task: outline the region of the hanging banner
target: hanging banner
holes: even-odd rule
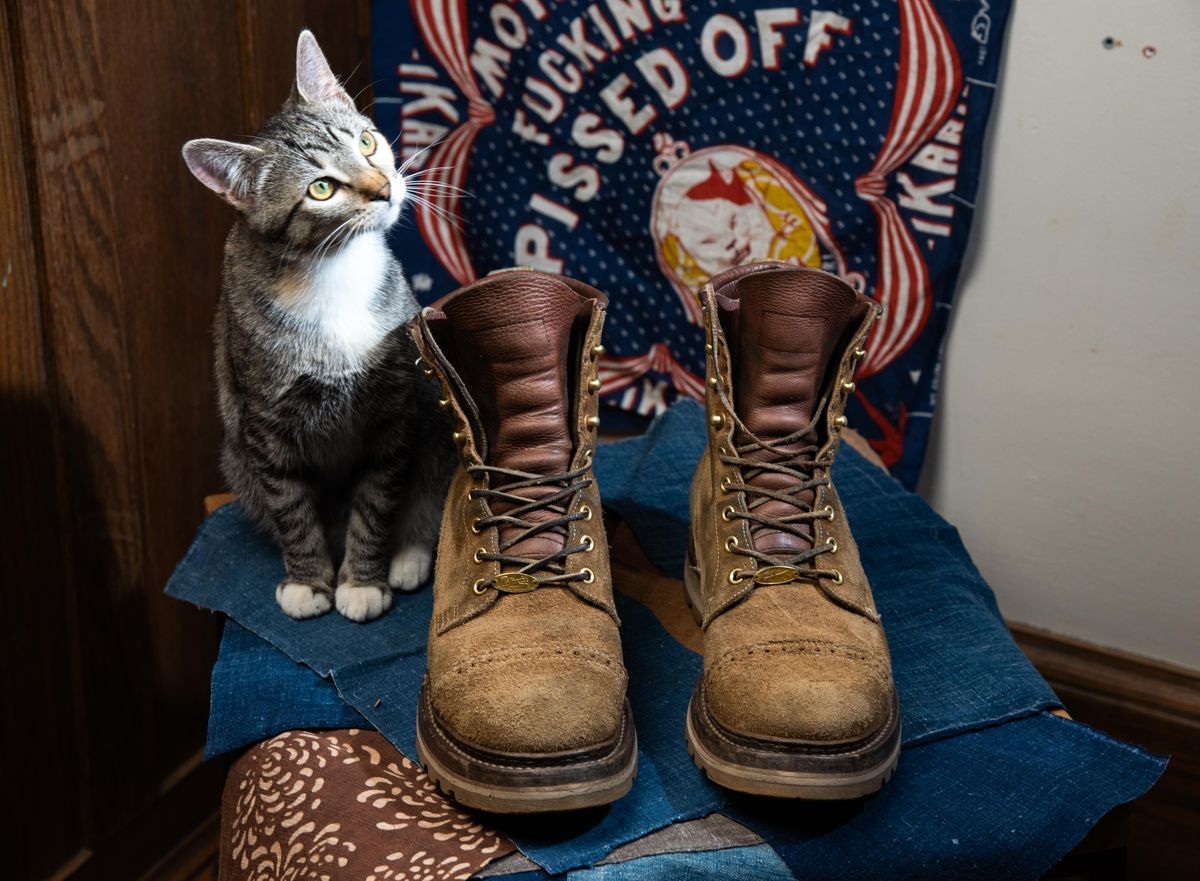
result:
[[[393,241],[419,299],[426,303],[496,268],[520,264],[570,275],[604,289],[612,301],[601,368],[605,404],[632,419],[653,417],[679,396],[703,397],[703,337],[695,292],[711,275],[753,259],[774,259],[835,272],[886,306],[859,373],[850,419],[902,481],[912,487],[919,475],[936,398],[943,338],[974,209],[984,133],[993,100],[1009,0],[877,0],[796,3],[663,0],[375,0],[373,12],[374,115],[411,175],[408,221]]]

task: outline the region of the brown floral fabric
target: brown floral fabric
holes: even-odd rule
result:
[[[400,753],[379,732],[350,729],[325,732],[289,731],[255,745],[233,765],[227,779],[222,803],[220,880],[229,881],[441,881],[465,879],[490,862],[514,851],[512,843],[441,796],[421,768]]]

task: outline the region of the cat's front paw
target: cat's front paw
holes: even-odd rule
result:
[[[285,581],[277,585],[276,594],[277,602],[287,615],[298,620],[320,616],[332,607],[328,591],[305,584]]]
[[[391,590],[386,586],[362,586],[344,583],[337,587],[335,595],[336,608],[344,617],[357,622],[365,622],[377,618],[390,609],[392,602]]]
[[[414,591],[427,581],[430,575],[432,560],[432,549],[424,545],[407,545],[399,550],[392,558],[389,570],[388,583],[394,589],[403,592]]]

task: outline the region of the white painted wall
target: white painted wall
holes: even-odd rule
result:
[[[955,307],[923,493],[959,530],[1010,619],[1200,669],[1200,2],[1190,0],[1016,0],[972,248]],[[1106,35],[1123,41],[1121,48],[1103,49]],[[1141,52],[1148,44],[1158,50],[1149,60]]]

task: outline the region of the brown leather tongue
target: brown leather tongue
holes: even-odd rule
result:
[[[774,269],[748,274],[737,281],[738,306],[732,335],[736,409],[743,423],[761,440],[781,439],[805,428],[812,422],[824,390],[826,376],[843,334],[852,317],[857,297],[852,288],[829,274],[797,269]],[[811,548],[811,541],[771,527],[757,526],[750,531],[757,551],[770,554],[787,554]],[[796,495],[803,508],[772,499],[754,509],[755,514],[770,518],[792,515],[811,508],[815,493],[809,489]],[[818,441],[816,430],[792,445],[749,453],[746,458],[789,464],[778,452],[797,451]],[[795,480],[781,473],[761,472],[747,483],[779,491],[795,485]],[[750,440],[739,431],[736,441],[740,446]],[[799,528],[811,536],[808,523]]]
[[[588,302],[555,277],[515,271],[496,275],[444,303],[458,354],[456,365],[478,408],[488,443],[487,465],[544,475],[568,470],[574,448],[568,367],[573,329],[577,318],[587,310]],[[562,549],[563,537],[552,530],[521,540],[505,551],[513,555],[539,557]],[[553,485],[514,490],[513,494],[535,500],[556,492]],[[529,522],[542,522],[559,516],[543,509],[520,515]],[[525,530],[510,524],[500,528],[501,544]],[[499,515],[512,509],[516,505],[492,501],[490,510]],[[491,487],[514,482],[519,478],[492,475]]]

